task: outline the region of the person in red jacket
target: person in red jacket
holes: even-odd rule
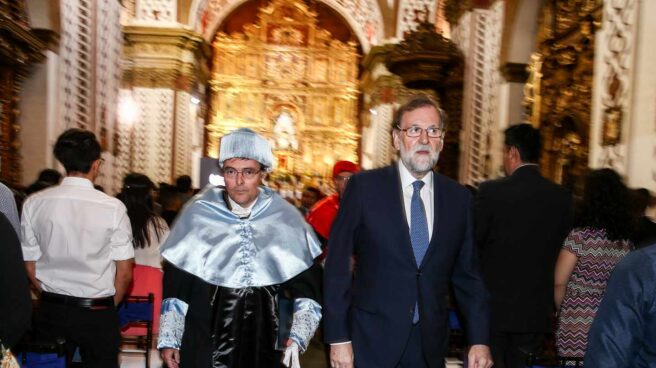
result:
[[[333,179],[337,192],[334,194],[326,197],[315,204],[307,214],[306,219],[316,232],[323,244],[323,253],[320,257],[320,261],[324,259],[326,250],[325,246],[329,237],[331,227],[338,211],[340,198],[342,195],[351,176],[358,172],[360,169],[358,165],[349,161],[337,161],[333,168]]]

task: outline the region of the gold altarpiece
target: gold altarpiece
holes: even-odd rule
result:
[[[543,143],[540,165],[544,175],[577,193],[581,193],[584,175],[588,168],[588,161],[591,124],[593,71],[595,44],[595,31],[600,27],[602,4],[601,0],[578,0],[572,1],[556,0],[546,2],[540,14],[537,41],[537,52],[533,54],[529,69],[529,77],[525,89],[525,104],[527,108],[527,118],[540,129]]]
[[[300,1],[273,0],[268,6],[260,9],[257,23],[244,26],[243,32],[229,35],[221,32],[216,34],[213,44],[213,58],[211,80],[210,114],[206,128],[206,156],[218,157],[220,136],[239,127],[248,127],[266,136],[272,144],[277,161],[276,173],[329,177],[334,162],[340,160],[358,161],[358,95],[357,78],[358,56],[356,44],[342,42],[333,38],[329,32],[317,27],[317,14]]]

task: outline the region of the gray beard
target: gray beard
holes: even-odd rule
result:
[[[429,172],[437,163],[439,159],[439,151],[437,152],[433,151],[432,147],[425,145],[420,145],[413,148],[410,152],[406,152],[403,143],[400,146],[400,154],[402,162],[411,173],[416,176],[422,176]],[[428,150],[431,152],[427,160],[418,160],[414,157],[414,153],[420,150]]]

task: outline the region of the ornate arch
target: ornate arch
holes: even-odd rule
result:
[[[320,0],[341,15],[347,22],[356,35],[364,53],[368,53],[371,46],[379,44],[384,37],[384,25],[382,15],[377,0]],[[193,0],[189,14],[189,24],[210,43],[218,28],[226,17],[239,6],[249,0]]]

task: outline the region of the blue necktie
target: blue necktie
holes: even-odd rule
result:
[[[411,200],[411,219],[410,234],[413,251],[417,265],[418,267],[420,265],[427,250],[429,243],[429,235],[426,215],[423,202],[420,196],[420,191],[425,183],[418,180],[413,183],[413,192]],[[413,323],[417,323],[419,319],[418,305],[416,303],[413,318]]]

